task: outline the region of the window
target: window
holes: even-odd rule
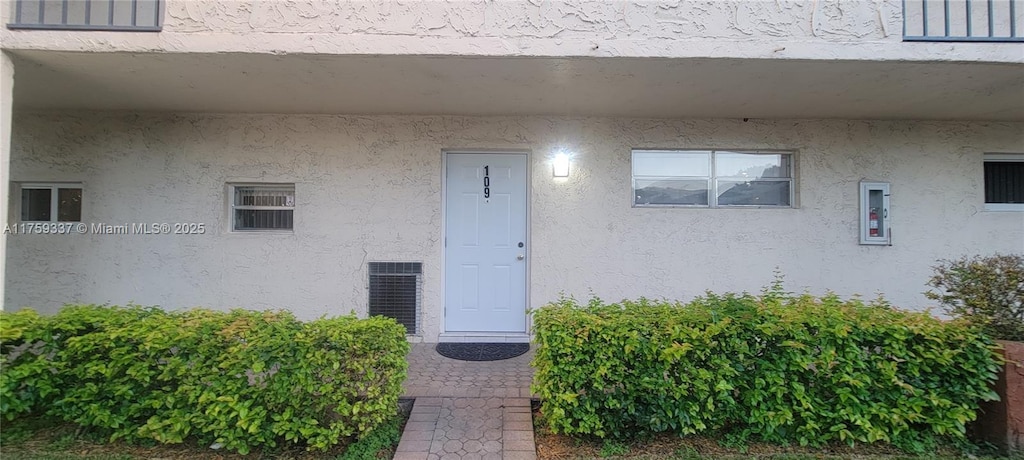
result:
[[[21,221],[28,222],[77,222],[81,221],[82,184],[57,184],[25,183],[20,185],[21,197]]]
[[[231,185],[231,193],[233,194],[232,209],[233,231],[270,231],[293,230],[293,216],[295,201],[294,184],[281,184],[277,185]]]
[[[756,151],[634,150],[632,156],[634,207],[673,206],[718,207],[792,207],[794,189],[792,159],[792,153]]]
[[[1024,154],[986,154],[984,158],[984,184],[985,206],[987,210],[998,211],[1024,211]]]

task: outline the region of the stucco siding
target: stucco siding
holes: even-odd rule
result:
[[[776,267],[785,275],[788,289],[872,296],[880,292],[905,308],[925,308],[924,284],[936,259],[979,253],[1024,251],[1024,212],[984,212],[982,160],[983,152],[1024,152],[1022,123],[682,120],[535,117],[174,115],[16,113],[12,138],[11,181],[82,181],[84,190],[83,221],[90,223],[191,222],[207,224],[204,235],[8,235],[6,305],[53,311],[65,302],[132,302],[175,308],[197,306],[291,309],[304,318],[350,312],[367,313],[367,261],[423,261],[424,339],[435,340],[442,327],[442,152],[446,149],[514,149],[530,152],[530,306],[537,307],[564,293],[577,296],[689,298],[704,291],[757,290],[771,281]],[[796,152],[798,206],[794,209],[656,209],[631,207],[630,148],[785,148]],[[226,182],[287,182],[296,184],[295,231],[291,234],[230,234]],[[891,181],[893,247],[858,246],[858,180]],[[569,179],[552,179],[549,156],[563,148],[574,155]]]
[[[774,1],[723,0],[594,1],[586,0],[535,1],[367,1],[333,2],[303,0],[284,2],[248,0],[166,0],[161,33],[73,32],[10,31],[0,27],[0,41],[8,49],[44,49],[91,52],[168,52],[297,53],[351,55],[585,56],[592,57],[679,57],[1021,62],[1019,50],[1014,44],[903,44],[903,12],[901,0],[796,0]],[[12,0],[0,0],[0,18],[10,18],[15,10]],[[997,35],[1008,31],[1008,13],[994,20]],[[995,0],[997,11],[1007,10],[1007,0]],[[907,10],[913,22],[920,17],[920,10]],[[941,18],[932,17],[933,24],[941,23]]]
[[[387,1],[326,2],[307,0],[285,3],[277,2],[205,0],[168,0],[164,25],[167,31],[196,33],[205,32],[249,33],[264,31],[291,33],[327,33],[453,37],[546,38],[628,38],[661,39],[724,38],[735,39],[776,38],[804,38],[816,40],[839,40],[885,39],[898,34],[902,27],[900,0],[877,0],[852,3],[840,0],[813,1],[809,0],[776,2],[739,0],[685,1],[592,1],[570,0],[536,2],[471,0],[450,2],[430,1],[407,2]]]

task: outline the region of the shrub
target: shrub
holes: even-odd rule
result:
[[[171,313],[154,307],[69,306],[53,317],[43,319],[29,312],[0,313],[5,329],[3,340],[3,415],[9,418],[34,409],[129,441],[151,439],[165,443],[181,442],[190,435],[203,443],[217,443],[244,454],[254,447],[294,443],[323,451],[347,438],[365,435],[395,415],[406,368],[407,343],[404,328],[392,320],[379,317],[361,320],[348,316],[302,323],[287,312],[261,312],[241,310],[218,312],[201,309]],[[28,344],[41,350],[38,354],[13,353]],[[7,324],[24,324],[17,335],[7,330]]]
[[[948,314],[965,319],[984,328],[986,332],[998,339],[1024,341],[1024,255],[997,255],[987,257],[976,256],[971,258],[963,257],[957,260],[940,260],[938,265],[933,267],[935,274],[927,284],[936,289],[925,293],[928,298],[938,301]]]
[[[9,420],[20,414],[28,413],[57,391],[54,376],[60,363],[53,361],[53,354],[46,328],[41,326],[44,320],[32,310],[23,310],[15,313],[0,312],[0,416]]]
[[[347,446],[343,454],[336,459],[338,460],[374,460],[378,459],[381,452],[386,452],[391,449],[400,441],[401,435],[400,419],[394,418],[379,426],[367,435],[361,438],[356,442]]]
[[[844,301],[832,295],[821,298],[786,295],[774,289],[760,296],[708,294],[687,304],[641,300],[607,304],[595,299],[584,305],[565,298],[534,312],[536,350],[534,392],[542,398],[542,410],[554,432],[619,438],[654,432],[691,433],[716,432],[740,443],[752,437],[770,442],[815,445],[838,441],[850,443],[884,441],[916,451],[939,438],[963,439],[966,423],[974,419],[979,402],[997,397],[988,389],[998,370],[993,343],[976,329],[962,323],[944,323],[923,313],[903,313],[881,302]]]

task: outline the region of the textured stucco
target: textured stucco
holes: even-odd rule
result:
[[[84,222],[202,222],[209,228],[206,235],[15,235],[8,238],[7,306],[31,305],[51,312],[65,301],[158,304],[170,308],[200,305],[214,307],[289,308],[304,318],[366,310],[366,261],[422,261],[424,265],[424,339],[435,340],[442,326],[442,150],[447,149],[525,149],[531,152],[530,306],[537,307],[565,292],[574,296],[688,298],[707,290],[757,290],[771,281],[775,267],[784,272],[789,289],[873,296],[880,291],[902,308],[925,308],[924,284],[936,259],[976,253],[1024,251],[1024,212],[984,212],[982,190],[983,152],[1024,152],[1024,125],[1018,123],[684,120],[538,117],[150,115],[17,113],[13,131],[12,174],[13,181],[81,181],[84,185]],[[798,209],[647,209],[630,207],[630,148],[792,148],[797,154]],[[296,182],[295,234],[228,234],[225,183],[235,181]],[[891,181],[894,247],[858,246],[857,192],[860,179]],[[553,180],[548,157],[563,147],[574,154],[569,180]]]
[[[772,1],[726,0],[595,1],[579,0],[543,1],[373,1],[327,2],[320,0],[275,1],[167,0],[162,33],[98,33],[0,30],[0,42],[10,49],[44,49],[87,51],[289,53],[383,55],[571,56],[632,56],[879,60],[915,60],[1019,62],[1024,58],[1015,44],[995,44],[901,43],[903,25],[901,0],[786,0]],[[4,0],[0,12],[10,18],[13,2]]]
[[[550,1],[379,1],[325,2],[313,0],[285,2],[279,1],[168,0],[164,24],[167,30],[178,32],[220,32],[247,33],[265,31],[288,33],[325,33],[454,37],[547,38],[633,38],[675,40],[698,37],[744,39],[760,36],[778,38],[803,37],[837,41],[885,38],[902,27],[899,1],[754,1],[746,0],[592,1],[572,0]]]
[[[10,159],[13,100],[14,66],[9,56],[0,50],[0,216],[8,216],[10,200],[8,195],[9,187]],[[4,286],[2,282],[5,278],[6,246],[6,234],[0,234],[0,299],[4,299]],[[0,301],[0,310],[5,306]]]

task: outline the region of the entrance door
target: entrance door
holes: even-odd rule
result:
[[[525,154],[463,154],[449,153],[447,157],[446,182],[445,332],[526,332],[526,178],[527,158]]]

